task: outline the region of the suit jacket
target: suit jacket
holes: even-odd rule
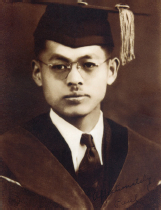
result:
[[[92,208],[101,209],[159,209],[161,206],[161,166],[161,147],[137,134],[131,130],[121,126],[109,119],[104,119],[104,134],[102,152],[103,152],[104,174],[104,189],[99,192],[95,192],[92,197],[92,202],[77,183],[70,150],[67,144],[57,129],[52,123],[47,113],[32,120],[21,127],[16,128],[3,135],[1,142],[3,171],[2,169],[3,201],[3,209],[61,209],[65,208],[78,209],[94,209]],[[97,204],[102,202],[101,206],[97,207]]]

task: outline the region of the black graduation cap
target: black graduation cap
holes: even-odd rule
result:
[[[134,18],[133,14],[129,9],[127,5],[116,5],[117,9],[114,9],[96,6],[90,6],[86,3],[82,5],[82,4],[71,5],[65,4],[52,3],[48,5],[45,12],[41,18],[35,31],[34,36],[35,40],[52,40],[67,46],[75,48],[84,46],[95,45],[106,45],[110,47],[114,46],[110,25],[108,21],[108,12],[118,12],[119,10],[120,16],[121,33],[122,41],[121,56],[121,60],[123,65],[135,58],[134,53]]]

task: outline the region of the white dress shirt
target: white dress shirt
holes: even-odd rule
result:
[[[76,127],[69,123],[59,116],[51,109],[50,112],[50,117],[52,122],[57,128],[67,143],[71,151],[73,163],[75,171],[77,171],[79,167],[80,163],[84,156],[86,150],[86,146],[85,145],[81,145],[80,142],[81,137],[84,132],[76,128]],[[102,165],[103,165],[102,154],[102,142],[104,126],[103,121],[103,115],[101,110],[100,113],[99,119],[96,125],[95,126],[88,134],[92,135],[96,149],[97,149],[100,159]]]

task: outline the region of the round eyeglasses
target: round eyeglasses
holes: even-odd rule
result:
[[[95,62],[91,61],[80,61],[68,63],[64,63],[63,61],[57,61],[48,64],[40,60],[37,60],[48,67],[58,78],[62,79],[66,79],[70,71],[72,70],[73,64],[76,64],[76,68],[83,78],[87,78],[89,76],[93,75],[96,70],[103,64],[112,58],[108,58],[100,64],[96,64]]]

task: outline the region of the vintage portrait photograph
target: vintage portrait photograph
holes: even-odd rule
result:
[[[47,210],[60,209],[115,210],[119,209],[140,210],[161,210],[161,204],[161,51],[161,0],[121,0],[69,0],[4,0],[0,2],[2,18],[1,31],[1,83],[1,123],[0,138],[1,170],[0,177],[2,190],[0,204],[1,210]]]

